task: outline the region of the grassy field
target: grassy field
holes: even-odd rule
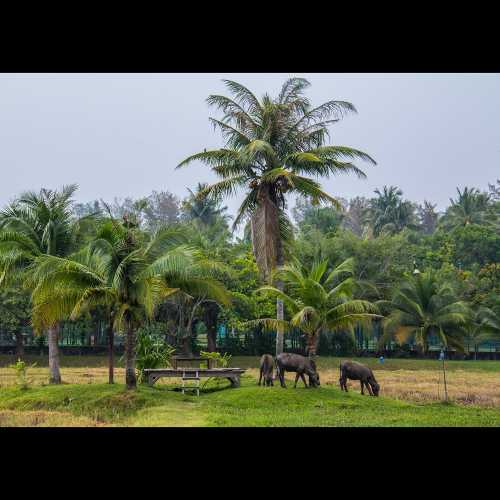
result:
[[[319,358],[318,362],[322,385],[320,389],[306,389],[301,385],[293,390],[293,374],[288,374],[289,388],[285,390],[279,387],[265,388],[256,386],[258,357],[234,357],[231,364],[248,369],[242,379],[242,388],[225,390],[225,381],[219,389],[210,383],[200,397],[182,394],[174,390],[177,381],[170,379],[151,388],[142,385],[136,392],[126,392],[122,384],[124,375],[123,367],[116,368],[116,385],[107,385],[106,357],[66,357],[62,358],[62,374],[65,384],[58,386],[47,386],[46,358],[27,358],[28,363],[37,362],[38,366],[30,371],[28,377],[32,379],[31,387],[24,391],[15,386],[15,372],[7,365],[15,361],[12,357],[0,356],[0,426],[304,426],[500,426],[500,362],[488,361],[450,361],[446,362],[448,389],[452,402],[447,404],[440,401],[443,395],[442,377],[438,393],[438,383],[441,374],[439,361],[429,360],[387,359],[382,366],[373,357],[361,360],[372,366],[381,385],[381,397],[375,398],[360,395],[358,383],[350,382],[350,393],[342,393],[338,387],[338,358]]]
[[[256,388],[254,378],[245,375],[241,389],[211,389],[198,397],[191,395],[183,395],[166,385],[151,388],[142,386],[135,392],[125,392],[123,385],[89,384],[38,387],[22,390],[15,387],[3,388],[0,393],[0,426],[412,426],[500,426],[500,410],[496,408],[485,408],[439,403],[412,403],[384,397],[372,398],[355,392],[343,393],[336,387],[328,386],[317,389]]]
[[[364,358],[359,360],[369,365],[373,370],[382,387],[381,395],[395,399],[414,402],[427,402],[440,401],[443,397],[443,380],[440,361],[434,360],[387,359],[382,366],[376,358]],[[484,407],[500,407],[500,361],[446,361],[448,393],[451,399],[458,404],[467,405],[472,404]],[[66,356],[61,359],[63,381],[72,384],[88,384],[105,383],[107,379],[107,359],[103,356]],[[323,387],[338,385],[338,369],[340,358],[318,357],[318,366]],[[29,371],[34,386],[46,384],[48,379],[47,357],[26,357],[27,364],[37,363],[37,367]],[[0,356],[0,388],[15,385],[16,379],[14,370],[6,367],[16,360],[11,356]],[[258,379],[258,357],[234,357],[231,365],[247,369],[246,375]],[[122,382],[124,377],[122,365],[118,360],[115,377],[117,382]],[[349,381],[349,385],[355,392],[359,392],[359,384]]]
[[[119,362],[116,371],[116,383],[113,387],[107,384],[106,358],[101,356],[90,357],[66,356],[61,361],[64,384],[57,386],[47,386],[47,358],[27,358],[28,363],[37,363],[37,367],[30,370],[31,387],[25,391],[16,387],[15,372],[7,366],[15,360],[9,356],[0,356],[0,426],[248,426],[500,426],[500,361],[446,361],[448,389],[452,402],[447,404],[441,401],[443,389],[442,380],[437,390],[441,374],[439,361],[430,360],[387,359],[382,366],[374,358],[363,358],[363,362],[371,365],[381,385],[381,397],[375,398],[360,395],[358,383],[350,382],[350,393],[342,393],[338,387],[338,358],[317,358],[322,384],[321,389],[306,389],[301,385],[293,390],[293,374],[288,374],[289,388],[285,390],[280,387],[265,388],[256,386],[258,357],[234,357],[231,364],[247,369],[239,389],[228,389],[225,382],[218,388],[209,384],[199,398],[193,395],[183,395],[173,389],[180,381],[164,379],[152,388],[143,386],[133,393],[126,392],[123,385],[124,371]]]

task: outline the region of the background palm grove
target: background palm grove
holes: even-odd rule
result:
[[[376,158],[352,145],[336,145],[328,133],[346,115],[357,111],[352,103],[335,100],[314,104],[307,99],[308,80],[291,77],[276,96],[256,96],[240,83],[226,80],[226,94],[207,97],[214,113],[210,121],[224,142],[223,148],[195,152],[176,167],[190,169],[194,180],[201,168],[211,169],[219,179],[213,184],[194,183],[183,200],[168,191],[153,191],[149,197],[74,202],[77,185],[52,187],[20,194],[0,212],[0,346],[3,352],[15,352],[21,358],[28,351],[49,355],[51,383],[60,383],[65,374],[58,355],[61,348],[68,353],[109,353],[109,382],[113,382],[114,352],[125,355],[127,387],[136,387],[136,352],[152,341],[180,352],[219,351],[237,355],[289,351],[318,355],[436,356],[434,349],[446,349],[450,356],[497,357],[500,336],[500,180],[494,179],[486,186],[456,186],[456,194],[444,211],[438,212],[432,200],[409,201],[398,186],[380,186],[371,197],[337,198],[322,190],[321,180],[336,175],[377,176]],[[240,207],[234,218],[227,214],[226,199],[236,196]]]

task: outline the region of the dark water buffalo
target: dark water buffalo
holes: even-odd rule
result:
[[[352,361],[342,361],[340,364],[340,377],[339,381],[341,389],[347,391],[347,379],[360,381],[361,389],[361,394],[364,394],[364,385],[368,390],[369,394],[372,396],[378,396],[379,394],[380,387],[376,380],[372,371],[370,368],[362,364]]]
[[[260,376],[258,384],[260,387],[261,383],[263,377],[264,379],[264,386],[273,386],[273,380],[274,360],[272,355],[268,354],[263,354],[260,360]]]
[[[309,378],[309,385],[312,387],[316,387],[320,386],[320,382],[315,363],[312,359],[297,354],[285,353],[279,354],[276,359],[277,371],[280,381],[281,387],[286,388],[284,376],[285,372],[287,371],[296,373],[294,388],[296,387],[298,380],[300,376],[306,388],[308,387],[304,375],[307,374]]]

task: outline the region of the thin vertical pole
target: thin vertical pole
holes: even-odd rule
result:
[[[445,398],[446,401],[448,401],[448,397],[447,388],[446,378],[445,363],[444,357],[443,355],[442,364],[444,380]]]

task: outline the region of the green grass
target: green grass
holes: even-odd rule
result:
[[[382,397],[374,398],[354,392],[344,393],[334,386],[325,386],[318,389],[293,388],[283,389],[278,386],[266,388],[256,386],[254,377],[243,376],[242,387],[236,389],[208,390],[199,397],[192,395],[183,395],[166,385],[155,387],[140,386],[136,391],[125,391],[123,385],[91,384],[35,387],[25,390],[11,387],[0,390],[0,417],[3,410],[8,416],[7,425],[15,425],[15,415],[33,411],[58,412],[58,425],[73,425],[73,420],[86,417],[100,424],[134,426],[401,426],[500,426],[500,409],[458,406],[454,404],[432,403],[421,404],[405,402]]]
[[[354,357],[326,357],[318,356],[317,361],[319,370],[337,368],[341,359],[354,359],[378,370],[402,370],[441,369],[441,362],[436,359],[408,359],[386,358],[384,363],[380,364],[377,358],[371,357],[358,358]],[[477,371],[500,372],[500,361],[482,360],[451,361],[447,360],[446,365],[447,370],[464,370]],[[108,361],[106,355],[96,356],[61,355],[61,371],[66,367],[106,367]],[[245,368],[254,368],[259,366],[259,356],[234,356],[231,361],[231,366]],[[25,356],[25,361],[29,364],[36,363],[40,367],[48,366],[48,356]],[[10,355],[0,355],[0,367],[5,367],[15,362],[17,357]],[[120,356],[115,356],[115,366],[120,367],[125,365],[119,360]]]

